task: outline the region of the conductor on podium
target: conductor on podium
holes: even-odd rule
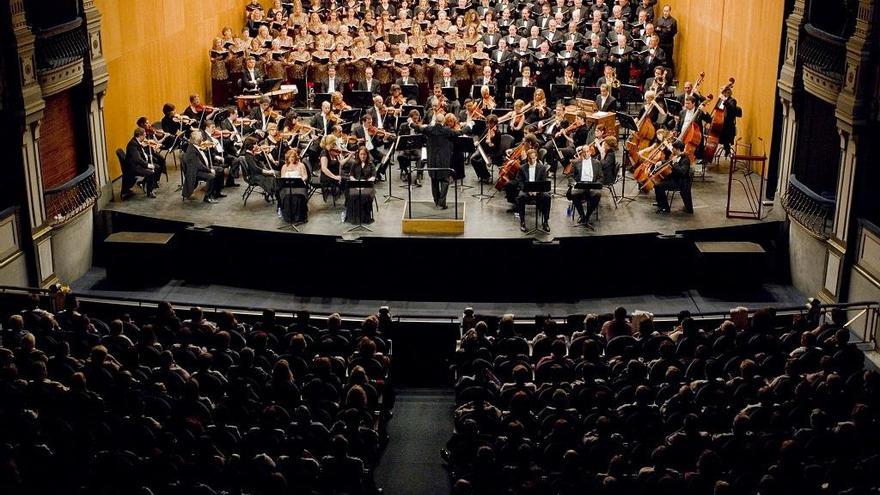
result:
[[[458,126],[458,119],[451,113],[447,113],[443,124],[438,124],[426,126],[416,123],[410,124],[416,129],[423,133],[427,139],[427,159],[432,188],[432,193],[435,205],[441,209],[447,209],[446,198],[448,192],[450,177],[453,172],[450,168],[454,145],[454,139],[462,134],[462,131],[454,129]]]

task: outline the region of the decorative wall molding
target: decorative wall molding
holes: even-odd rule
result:
[[[84,64],[82,59],[77,61],[57,68],[45,70],[39,73],[39,79],[44,98],[61,92],[71,88],[79,84],[83,81],[84,73]]]

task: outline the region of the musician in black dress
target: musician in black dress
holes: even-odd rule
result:
[[[267,203],[271,202],[276,195],[276,173],[271,167],[267,161],[266,156],[262,151],[258,141],[255,137],[250,136],[245,139],[243,146],[244,152],[241,158],[244,162],[241,167],[246,174],[248,184],[259,187],[263,190],[264,198]]]
[[[671,173],[654,187],[656,201],[658,208],[656,213],[668,213],[670,209],[666,194],[669,190],[678,190],[684,204],[684,213],[693,214],[693,206],[691,192],[691,183],[692,183],[690,158],[684,151],[685,147],[684,143],[680,141],[675,141],[672,151],[665,147],[663,149],[663,160],[667,161],[672,158],[671,168]]]
[[[736,136],[736,118],[742,117],[742,109],[738,107],[736,99],[732,97],[732,88],[726,85],[722,90],[716,106],[724,112],[724,117],[722,130],[719,139],[719,144],[723,147],[724,151],[727,156],[731,156],[731,146],[734,144]]]
[[[374,188],[360,188],[347,186],[345,192],[345,222],[356,224],[361,223],[367,224],[373,222],[373,212],[372,207],[374,199]],[[347,178],[351,180],[365,180],[374,181],[376,171],[369,152],[365,146],[360,146],[357,151],[352,163],[348,169]]]
[[[525,207],[527,203],[535,203],[539,214],[542,220],[542,229],[546,232],[550,232],[549,221],[549,217],[551,205],[551,197],[549,192],[543,192],[537,193],[520,191],[517,197],[516,204],[520,221],[520,231],[527,232],[525,220]],[[529,182],[540,182],[548,180],[549,167],[538,160],[538,151],[535,149],[530,149],[527,153],[527,159],[520,169],[518,175],[518,181],[522,184]]]
[[[279,190],[279,208],[285,221],[289,223],[304,223],[308,221],[308,191],[306,186],[301,187],[285,187]],[[286,152],[285,158],[285,162],[280,172],[280,177],[288,179],[301,179],[306,183],[309,178],[309,172],[307,167],[300,159],[299,151],[296,149],[291,149]]]
[[[329,196],[335,198],[342,194],[342,171],[340,159],[340,154],[344,152],[337,147],[337,138],[331,134],[322,138],[321,143],[321,151],[319,155],[320,169],[320,180],[322,191],[322,195],[325,202]]]

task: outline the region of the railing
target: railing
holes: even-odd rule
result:
[[[44,192],[48,221],[53,226],[63,224],[71,218],[95,205],[100,195],[100,191],[97,186],[95,175],[95,168],[92,164],[88,166],[87,170],[60,186]]]
[[[77,19],[67,23],[50,29],[36,32],[35,57],[38,71],[46,71],[67,65],[82,59],[88,49],[88,40],[85,30],[81,28],[83,19]]]
[[[808,24],[804,26],[805,31],[799,40],[799,57],[804,65],[824,75],[837,81],[842,82],[845,70],[846,56],[846,39],[832,35]]]
[[[789,178],[789,186],[781,201],[782,207],[791,219],[795,221],[818,238],[828,239],[833,223],[833,217],[835,209],[835,201],[823,197],[813,192],[805,185],[798,180],[792,174]]]

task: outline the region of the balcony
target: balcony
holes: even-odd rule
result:
[[[86,33],[82,26],[82,19],[75,20],[46,30],[36,31],[35,54],[37,72],[44,96],[58,93],[79,84],[83,80],[84,72],[84,57],[88,49],[88,41]]]
[[[804,87],[811,93],[831,103],[836,102],[837,96],[841,88],[846,68],[846,39],[833,35],[807,24],[799,41],[799,56],[804,68]]]
[[[88,169],[74,178],[58,187],[45,191],[44,195],[48,222],[53,227],[62,225],[78,214],[91,208],[95,205],[100,195],[95,176],[95,169],[94,165],[89,165]]]
[[[835,200],[826,198],[815,193],[806,186],[791,175],[789,179],[789,186],[780,203],[791,220],[796,222],[818,239],[824,240],[829,238],[833,224],[833,220],[836,204]]]

